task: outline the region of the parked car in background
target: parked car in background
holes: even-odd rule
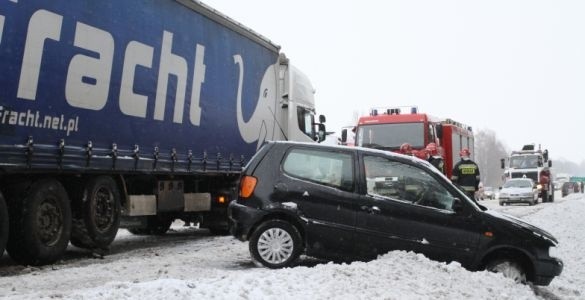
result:
[[[262,147],[246,166],[240,179],[239,198],[229,204],[232,235],[243,241],[248,241],[252,260],[269,268],[293,267],[301,254],[326,259],[345,261],[355,259],[370,259],[394,250],[414,251],[437,261],[456,261],[470,270],[487,270],[498,272],[519,282],[529,281],[539,285],[548,285],[563,269],[563,262],[549,255],[549,248],[557,245],[557,240],[548,232],[512,217],[489,210],[470,199],[428,162],[408,156],[373,149],[288,142],[269,142]]]
[[[538,203],[538,199],[539,193],[537,186],[532,179],[526,178],[517,178],[513,179],[509,179],[502,187],[500,191],[499,198],[499,205],[506,205],[512,203],[528,203],[529,205],[533,205]]]

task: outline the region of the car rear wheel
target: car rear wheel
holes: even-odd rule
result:
[[[497,259],[492,261],[487,265],[486,269],[491,272],[500,273],[505,277],[513,280],[517,283],[526,283],[526,273],[520,264],[515,261],[511,259]]]
[[[296,227],[285,221],[279,220],[270,220],[263,223],[255,230],[250,239],[249,248],[252,258],[266,267],[271,268],[279,268],[291,266],[297,259],[301,252],[302,246],[302,242],[300,234]]]

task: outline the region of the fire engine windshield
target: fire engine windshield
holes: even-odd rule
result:
[[[524,155],[520,156],[512,156],[510,159],[510,166],[511,168],[520,169],[528,169],[542,167],[543,165],[542,159],[540,156],[536,155]]]
[[[357,144],[358,146],[388,150],[395,150],[399,149],[401,144],[408,143],[414,148],[419,149],[424,147],[424,123],[408,123],[386,124],[360,125],[356,136]]]

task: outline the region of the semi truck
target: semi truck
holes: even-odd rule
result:
[[[324,115],[315,120],[315,91],[307,76],[293,66],[277,44],[201,2],[188,0],[126,1],[52,0],[0,1],[0,256],[6,251],[17,263],[28,265],[50,264],[62,257],[68,244],[89,249],[107,250],[121,226],[136,234],[164,234],[175,219],[196,223],[214,233],[225,233],[228,229],[227,204],[236,197],[237,183],[242,168],[266,140],[320,141],[325,137]]]
[[[523,146],[521,150],[512,151],[509,157],[501,159],[501,167],[504,171],[503,179],[506,181],[513,178],[531,178],[537,185],[539,196],[543,202],[554,202],[554,186],[552,169],[552,161],[549,157],[548,149],[542,150],[540,144],[536,150],[535,144],[528,144]]]

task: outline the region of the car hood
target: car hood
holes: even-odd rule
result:
[[[502,193],[512,194],[516,194],[531,193],[533,189],[529,188],[523,188],[513,187],[511,188],[504,188],[500,191],[500,195]]]
[[[539,237],[546,241],[550,242],[551,246],[556,246],[558,243],[557,239],[551,234],[544,230],[540,228],[526,222],[516,217],[506,214],[501,213],[493,210],[489,210],[484,212],[492,218],[500,220],[507,221],[507,223],[511,224],[526,231],[531,232],[535,236]]]

